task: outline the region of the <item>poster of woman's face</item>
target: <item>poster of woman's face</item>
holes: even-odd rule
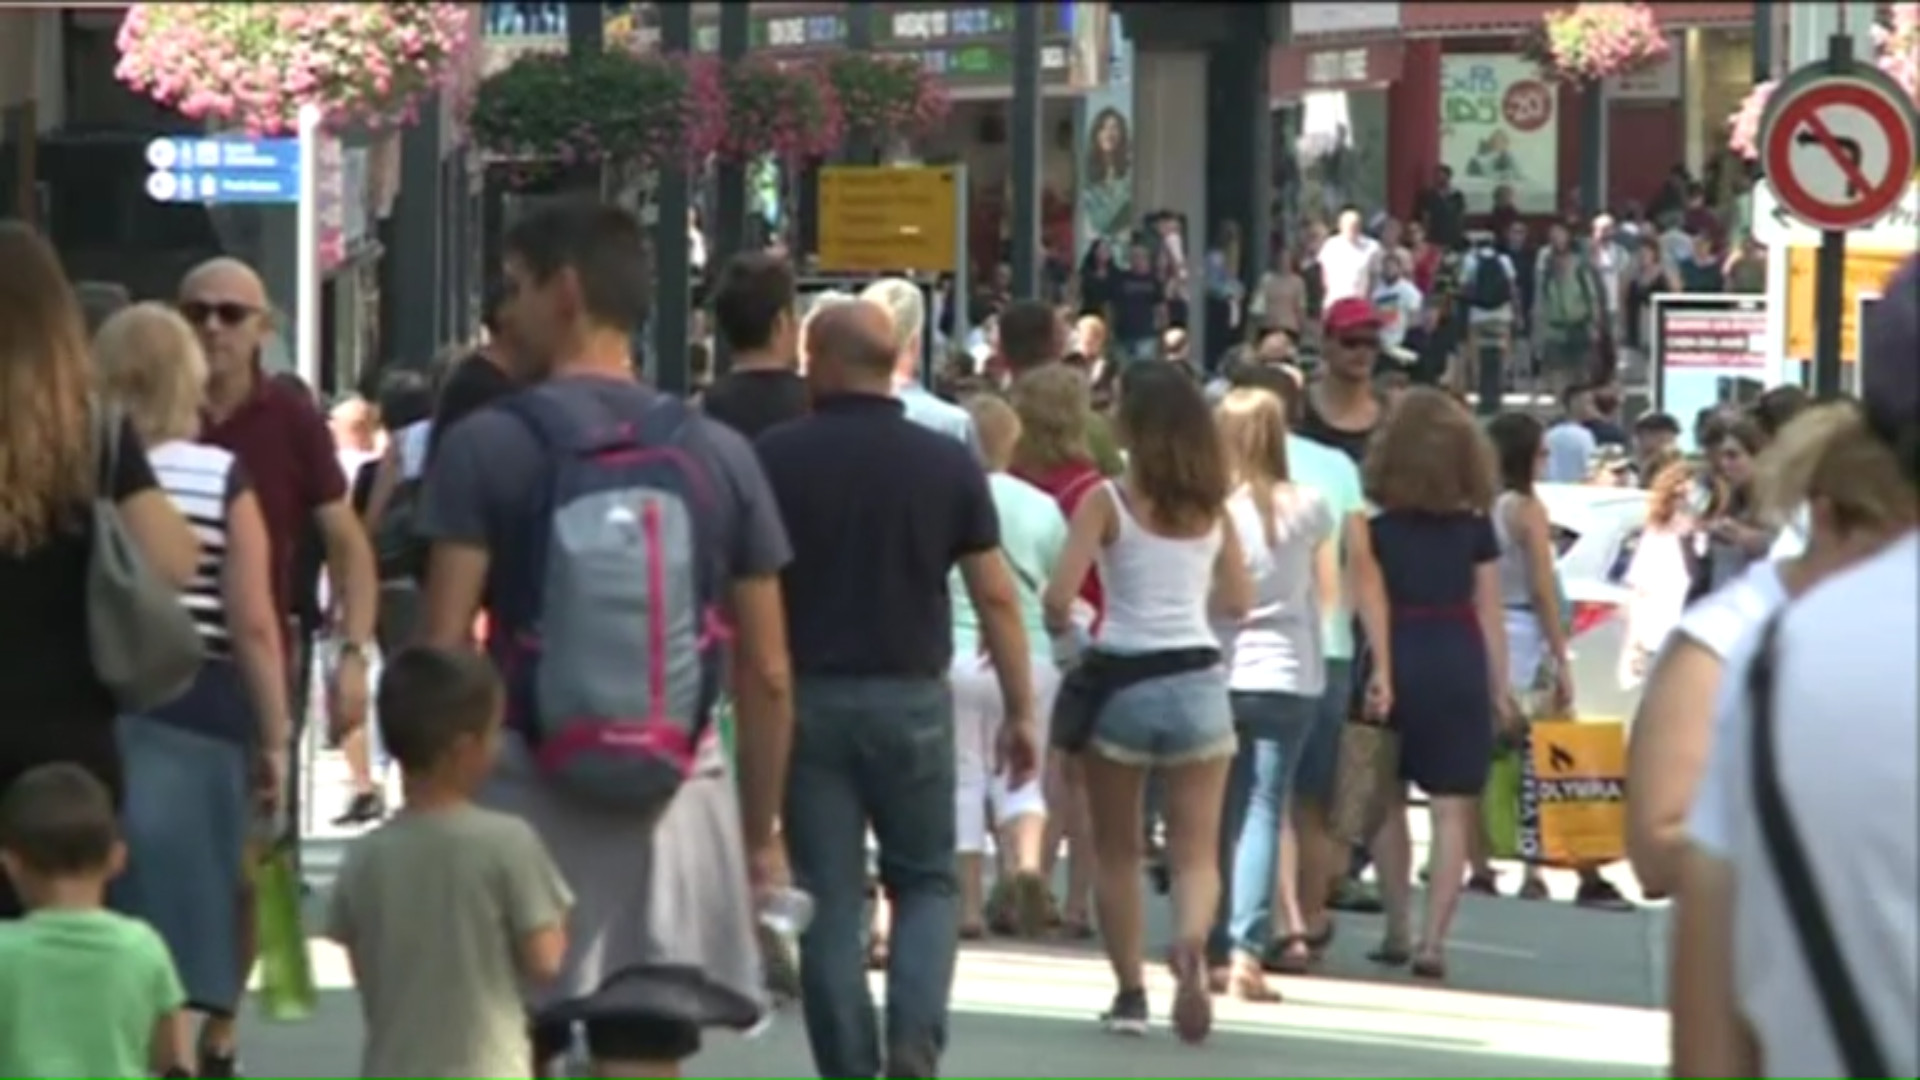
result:
[[[1086,159],[1086,177],[1090,183],[1114,182],[1125,180],[1130,174],[1130,136],[1127,121],[1118,109],[1108,107],[1099,112],[1090,128]]]

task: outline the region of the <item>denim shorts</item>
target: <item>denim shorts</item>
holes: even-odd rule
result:
[[[1092,747],[1105,758],[1123,764],[1142,766],[1171,766],[1233,755],[1237,744],[1224,671],[1218,667],[1141,681],[1115,694],[1103,706],[1094,727]]]
[[[1294,776],[1294,790],[1298,796],[1325,806],[1331,797],[1337,771],[1341,734],[1351,702],[1354,663],[1350,660],[1327,659],[1325,663],[1325,688],[1318,701],[1317,715],[1301,749],[1299,767]]]

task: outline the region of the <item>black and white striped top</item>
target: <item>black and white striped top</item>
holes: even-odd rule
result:
[[[194,618],[210,656],[224,658],[231,656],[231,644],[224,604],[223,580],[228,547],[228,508],[245,487],[236,456],[220,447],[174,440],[149,449],[149,457],[159,485],[188,520],[200,544],[199,562],[192,579],[182,593],[182,601]]]

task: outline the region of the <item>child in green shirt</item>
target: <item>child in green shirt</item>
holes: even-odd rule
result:
[[[0,1077],[83,1077],[110,1080],[190,1075],[184,993],[166,945],[148,924],[106,910],[102,904],[107,883],[125,862],[111,798],[103,783],[75,764],[60,763],[38,767],[17,778],[0,801],[0,862],[29,912],[24,919],[0,923]]]

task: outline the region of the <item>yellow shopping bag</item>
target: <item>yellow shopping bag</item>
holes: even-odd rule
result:
[[[1555,866],[1586,866],[1618,861],[1626,855],[1626,738],[1624,721],[1616,720],[1555,720],[1536,721],[1527,727],[1525,751],[1522,755],[1520,854],[1525,860]]]

